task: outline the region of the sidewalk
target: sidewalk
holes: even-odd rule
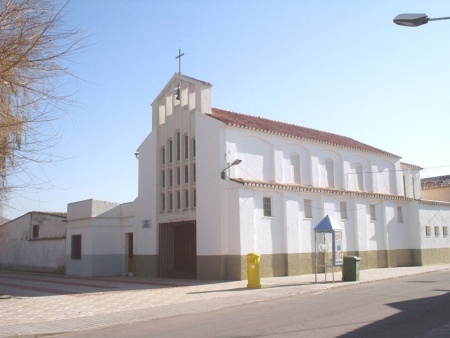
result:
[[[360,270],[360,282],[341,282],[341,272],[334,272],[335,283],[332,282],[332,273],[328,271],[326,283],[324,274],[319,274],[315,284],[315,275],[265,278],[261,279],[262,289],[247,289],[247,281],[218,282],[189,280],[150,279],[122,277],[100,278],[86,278],[10,272],[0,272],[0,337],[52,334],[98,328],[127,323],[175,316],[185,314],[211,311],[228,307],[307,293],[318,292],[331,288],[340,287],[442,270],[450,269],[450,265],[389,268]],[[433,331],[433,335],[423,337],[449,337],[450,323]],[[17,294],[19,288],[23,294],[18,297],[8,297],[7,294]]]

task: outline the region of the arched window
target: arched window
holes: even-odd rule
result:
[[[290,157],[290,182],[299,184],[301,183],[300,166],[300,158],[298,154],[294,153],[292,153]]]
[[[334,165],[333,160],[328,158],[325,162],[326,178],[327,182],[326,186],[334,188],[335,187],[334,176]]]
[[[357,190],[362,191],[364,190],[364,184],[363,169],[362,165],[360,163],[356,163],[356,167],[355,165],[356,171],[356,184]]]

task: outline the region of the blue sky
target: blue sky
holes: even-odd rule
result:
[[[151,102],[178,69],[177,54],[180,47],[184,53],[181,70],[183,74],[212,83],[212,103],[214,107],[291,123],[347,136],[402,157],[402,161],[423,167],[422,177],[450,174],[448,115],[450,108],[450,21],[439,21],[415,28],[397,26],[391,21],[398,13],[425,13],[432,17],[450,16],[449,1],[379,0],[278,0],[177,1],[121,0],[76,0],[67,5],[65,17],[67,28],[81,28],[89,38],[90,46],[67,63],[80,80],[70,79],[70,87],[76,90],[72,98],[77,103],[52,126],[61,130],[61,140],[52,152],[64,159],[50,164],[29,166],[28,173],[47,183],[44,189],[27,188],[13,192],[9,204],[4,211],[5,217],[14,218],[30,211],[65,211],[68,203],[92,198],[120,203],[134,200],[137,195],[137,163],[134,152],[151,130]]]

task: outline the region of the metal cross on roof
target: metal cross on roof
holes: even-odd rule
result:
[[[185,53],[181,53],[181,49],[179,49],[179,53],[177,57],[176,55],[176,59],[178,59],[179,65],[179,72],[177,72],[181,74],[181,58],[184,54]]]

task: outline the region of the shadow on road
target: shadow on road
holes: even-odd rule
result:
[[[433,290],[437,292],[447,292],[437,296],[386,304],[387,305],[399,309],[401,312],[376,322],[370,324],[340,336],[345,338],[356,337],[417,337],[417,324],[420,325],[422,333],[426,332],[440,326],[450,320],[450,290]],[[403,327],[402,331],[393,331],[392,327]],[[430,319],[429,313],[435,313]],[[431,281],[422,281],[425,283],[431,283]],[[412,322],[416,325],[411,325]]]

